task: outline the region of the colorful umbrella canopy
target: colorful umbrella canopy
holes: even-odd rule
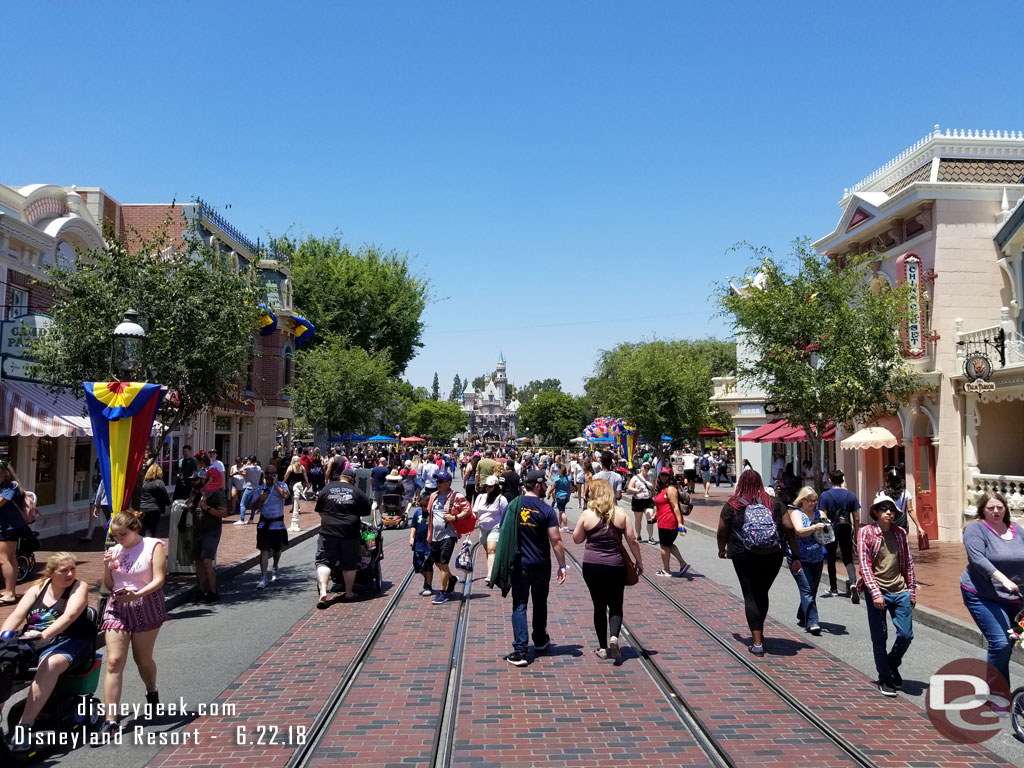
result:
[[[378,434],[367,439],[368,442],[397,442],[397,438],[393,437],[386,436]]]
[[[166,390],[156,383],[116,382],[87,382],[83,385],[102,477],[107,490],[112,516],[129,506],[155,417]]]

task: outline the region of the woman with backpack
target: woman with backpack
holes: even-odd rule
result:
[[[743,593],[746,618],[752,637],[751,653],[757,656],[764,656],[763,629],[769,606],[769,591],[779,572],[783,559],[783,540],[787,541],[790,551],[799,555],[799,546],[792,522],[783,503],[766,492],[759,474],[752,469],[742,472],[733,496],[723,506],[718,527],[717,538],[720,558],[732,560]],[[793,575],[801,573],[802,565],[798,556],[794,556],[790,565]]]

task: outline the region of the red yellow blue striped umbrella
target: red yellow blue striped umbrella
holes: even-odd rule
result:
[[[129,506],[156,414],[166,390],[157,383],[115,382],[87,382],[83,384],[102,476],[113,516]]]

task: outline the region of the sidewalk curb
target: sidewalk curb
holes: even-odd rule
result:
[[[218,581],[229,581],[259,564],[260,554],[257,550],[253,555],[217,569],[216,576]],[[166,609],[169,611],[189,602],[195,598],[198,588],[196,585],[181,588],[173,594],[165,594]],[[315,525],[289,537],[288,548],[304,541],[319,533],[320,525]]]
[[[966,623],[956,618],[945,615],[933,609],[918,604],[913,611],[915,623],[919,623],[955,638],[969,643],[983,649],[987,649],[987,642],[981,632],[974,626]],[[688,522],[687,527],[715,539],[718,531],[697,521]],[[1016,646],[1011,657],[1017,663],[1024,664],[1024,648]],[[837,574],[837,583],[841,592],[848,589],[848,579]]]

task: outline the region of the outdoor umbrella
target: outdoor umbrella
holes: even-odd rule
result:
[[[367,439],[367,442],[397,442],[397,438],[382,435],[378,434]]]
[[[425,442],[424,438],[416,436],[411,436],[409,437],[405,437],[401,438],[401,442],[406,443],[416,443]]]
[[[587,442],[587,438],[582,437],[578,437],[570,440],[569,442],[575,444],[585,443]]]
[[[851,436],[841,441],[840,445],[842,449],[852,450],[863,449],[891,448],[896,446],[898,442],[897,438],[886,428],[877,426],[863,428]]]

